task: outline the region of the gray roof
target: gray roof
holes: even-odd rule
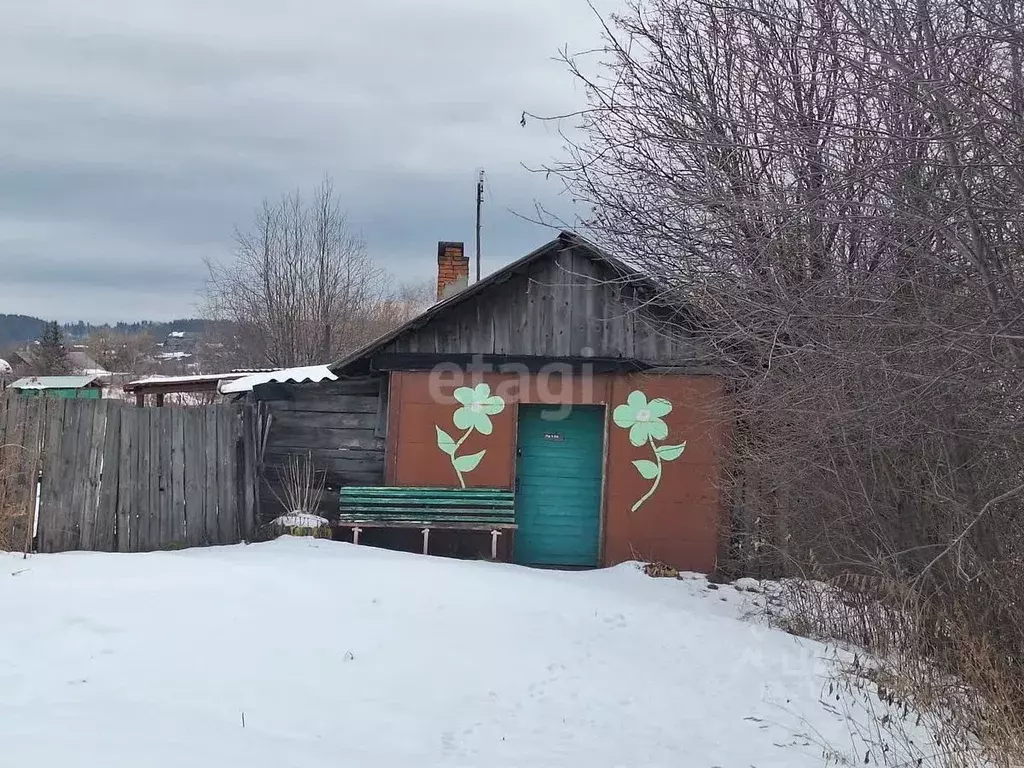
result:
[[[73,369],[87,373],[94,373],[105,370],[85,351],[72,349],[67,351],[67,359]]]
[[[11,388],[24,390],[35,389],[80,389],[89,387],[95,384],[101,384],[100,377],[93,375],[78,375],[76,376],[32,376],[19,379],[11,384]]]
[[[68,349],[66,355],[69,366],[74,370],[86,374],[93,374],[107,371],[97,363],[86,351],[75,349]],[[30,349],[18,350],[14,352],[14,357],[18,359],[22,364],[30,366],[34,365],[34,350]]]

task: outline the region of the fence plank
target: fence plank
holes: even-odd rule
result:
[[[231,442],[231,425],[223,409],[217,409],[217,452],[216,459],[218,467],[218,482],[217,545],[230,544],[232,531],[230,496],[230,478],[228,472],[228,458]]]
[[[134,551],[144,552],[151,550],[151,525],[155,494],[153,489],[156,484],[154,477],[157,470],[153,457],[154,408],[144,408],[139,411],[138,431],[139,451],[139,484],[134,519],[137,524],[137,536],[133,535]]]
[[[62,444],[64,436],[64,424],[66,416],[66,400],[62,399],[47,400],[45,411],[47,421],[43,445],[42,470],[37,533],[37,550],[41,552],[55,552],[58,534],[57,509],[58,497],[57,493],[60,483],[62,463]]]
[[[80,472],[82,493],[79,550],[95,551],[102,536],[99,526],[99,499],[101,488],[101,471],[105,438],[108,401],[99,400],[77,401],[82,408],[87,423],[86,448],[78,457],[86,461]]]
[[[73,478],[69,455],[72,451],[77,434],[74,430],[74,414],[70,408],[70,401],[61,399],[54,403],[59,403],[62,414],[53,448],[53,468],[48,474],[48,510],[49,540],[48,552],[58,552],[64,550],[68,536],[66,519],[70,505],[70,494]]]
[[[238,460],[236,448],[236,419],[233,409],[219,409],[220,422],[217,426],[217,440],[219,447],[217,459],[220,466],[217,472],[217,476],[220,493],[220,503],[217,516],[220,544],[235,544],[239,539],[236,529],[238,522],[237,509],[238,495],[234,482],[234,466]]]
[[[119,403],[106,401],[105,407],[106,413],[104,439],[101,449],[100,487],[99,491],[94,548],[98,551],[110,552],[117,551],[116,530],[119,492],[120,454],[120,430],[121,418],[125,408]]]
[[[71,456],[74,478],[73,503],[69,518],[69,529],[73,534],[69,542],[68,550],[81,550],[86,542],[82,535],[90,536],[92,522],[89,518],[91,479],[89,475],[94,424],[94,416],[93,401],[71,399],[71,407],[79,412],[75,452]]]
[[[135,489],[132,517],[133,525],[131,534],[132,552],[145,552],[148,539],[148,518],[145,513],[149,506],[151,481],[150,466],[150,426],[151,412],[148,407],[137,410],[136,424],[137,482]]]
[[[156,501],[153,512],[155,514],[156,528],[155,540],[150,544],[153,550],[163,549],[170,537],[169,488],[170,473],[169,469],[170,407],[160,407],[153,410],[156,417],[157,425],[154,431],[155,444],[154,451],[154,458],[157,462],[158,470],[154,475],[157,485]]]
[[[101,515],[100,506],[102,490],[102,478],[103,462],[109,413],[112,405],[111,400],[93,400],[90,408],[94,411],[93,426],[90,445],[90,463],[88,468],[89,514],[93,529],[88,550],[93,551],[108,551],[101,548],[106,536],[100,522]]]
[[[136,475],[137,473],[137,453],[135,449],[137,414],[136,408],[125,407],[118,409],[118,451],[117,462],[118,466],[115,535],[116,549],[120,552],[131,552],[132,511],[134,507]]]
[[[163,549],[171,538],[170,489],[170,425],[171,407],[161,407],[153,410],[157,420],[157,425],[154,436],[156,441],[154,456],[158,462],[158,471],[154,474],[158,487],[158,491],[153,512],[156,516],[157,526],[155,540],[152,544],[153,549]]]
[[[229,417],[230,413],[225,409],[217,409],[217,444],[218,486],[217,544],[226,544],[231,542],[233,526],[231,518],[229,461],[231,454],[232,425]]]
[[[207,477],[205,503],[205,535],[204,544],[215,544],[218,534],[218,525],[217,521],[219,500],[218,486],[219,478],[217,458],[218,444],[218,427],[217,408],[207,406],[204,410],[205,426],[205,439],[206,467]]]
[[[186,546],[187,542],[185,525],[186,505],[185,476],[185,430],[184,409],[175,407],[171,411],[171,427],[170,486],[172,539],[169,543],[178,546]]]
[[[95,520],[93,515],[95,508],[91,498],[91,477],[93,442],[96,410],[93,401],[72,400],[71,405],[80,413],[76,451],[73,458],[75,479],[74,502],[72,510],[73,522],[78,533],[77,540],[72,549],[91,549],[92,537]]]
[[[164,549],[171,535],[169,502],[170,488],[170,425],[171,406],[158,407],[153,411],[157,421],[155,432],[156,446],[154,450],[154,458],[158,464],[158,470],[154,475],[157,485],[156,503],[154,510],[156,525],[156,539],[150,544],[153,550]]]
[[[65,551],[78,549],[80,542],[80,527],[84,490],[82,483],[82,472],[77,459],[87,447],[87,419],[79,401],[69,399],[66,405],[65,432],[62,444],[62,468],[59,493],[56,506],[60,522],[60,534],[57,551]]]
[[[205,490],[205,421],[203,409],[192,408],[184,411],[184,450],[183,450],[185,482],[185,518],[186,540],[188,546],[199,546],[203,544],[205,528],[204,510]]]
[[[52,507],[54,530],[54,535],[52,552],[63,552],[70,546],[72,538],[70,526],[74,480],[73,458],[78,437],[79,411],[72,408],[73,402],[67,399],[64,403],[64,415],[59,447],[60,453],[58,470],[53,478],[53,502]]]
[[[13,547],[25,551],[31,550],[35,512],[35,501],[37,497],[42,443],[42,434],[45,427],[45,403],[41,400],[26,402],[22,445],[23,447],[18,482],[16,504],[21,513],[15,520],[11,541]]]
[[[255,408],[251,406],[245,406],[241,412],[242,434],[241,451],[240,455],[242,463],[241,467],[242,501],[240,534],[243,540],[248,541],[253,538],[255,531],[255,498],[256,494],[255,479],[256,475],[255,456]]]

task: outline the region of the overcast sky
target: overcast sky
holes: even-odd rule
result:
[[[583,50],[598,43],[599,24],[584,0],[294,0],[8,0],[0,5],[0,313],[22,313],[68,321],[160,320],[194,314],[204,257],[222,258],[230,253],[233,227],[246,224],[260,199],[310,185],[329,172],[353,222],[360,227],[376,260],[402,277],[430,277],[434,270],[438,239],[464,239],[472,252],[476,170],[486,168],[484,273],[525,254],[551,237],[551,231],[518,219],[512,211],[530,215],[535,201],[569,214],[557,182],[523,170],[520,164],[539,165],[559,155],[562,142],[553,127],[535,122],[519,127],[522,109],[552,115],[581,106],[582,92],[553,58],[562,46]]]

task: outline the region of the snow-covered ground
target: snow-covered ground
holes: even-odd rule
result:
[[[31,556],[0,555],[0,750],[3,765],[43,768],[206,768],[505,766],[512,768],[571,766],[791,768],[822,765],[822,743],[850,744],[843,715],[821,702],[829,654],[824,647],[742,619],[747,593],[728,586],[711,589],[703,579],[649,579],[633,564],[595,572],[554,572],[402,554],[320,540],[286,538],[265,544],[137,555],[77,553]]]

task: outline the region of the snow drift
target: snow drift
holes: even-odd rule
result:
[[[0,732],[6,765],[201,768],[308,766],[509,766],[751,766],[821,766],[822,740],[849,741],[843,715],[819,701],[828,667],[823,647],[740,619],[747,593],[728,587],[710,589],[704,579],[652,580],[631,564],[603,571],[566,573],[401,554],[321,540],[287,538],[265,544],[134,555],[77,553],[29,557],[0,554],[0,602],[5,612],[0,637]]]

